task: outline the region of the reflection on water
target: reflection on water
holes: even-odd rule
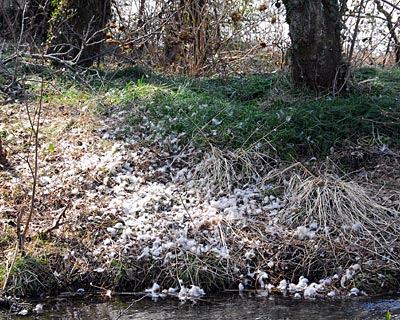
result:
[[[277,297],[260,299],[261,298],[241,298],[237,296],[217,296],[209,297],[194,305],[190,304],[181,304],[177,301],[170,299],[154,302],[147,298],[132,304],[135,298],[130,298],[106,300],[96,300],[92,297],[83,299],[54,299],[44,301],[44,312],[37,319],[74,319],[125,320],[129,319],[144,320],[155,320],[170,319],[177,320],[192,319],[199,320],[222,319],[258,320],[281,319],[311,320],[322,319],[326,320],[333,319],[352,319],[377,319],[384,320],[387,309],[392,310],[392,320],[400,319],[400,298],[384,299],[375,300],[367,298],[351,299],[344,301],[338,301],[318,300],[308,301]],[[0,313],[0,320],[8,316]],[[19,319],[19,317],[12,316],[11,319]]]

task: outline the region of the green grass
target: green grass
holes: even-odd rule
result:
[[[50,271],[46,260],[42,258],[37,258],[26,256],[17,258],[11,270],[7,287],[12,293],[18,296],[38,296],[44,293],[48,293],[49,289],[53,286],[55,280],[51,271]],[[4,265],[0,270],[0,277],[1,281],[4,281],[6,273]]]
[[[96,104],[101,116],[109,117],[116,111],[116,107],[127,111],[128,116],[120,126],[126,128],[126,135],[130,132],[132,126],[148,131],[148,136],[143,143],[152,143],[156,140],[168,140],[178,137],[183,145],[190,143],[203,147],[210,144],[223,148],[235,149],[240,148],[247,149],[254,148],[275,157],[286,159],[295,159],[314,156],[318,157],[328,154],[331,150],[355,144],[387,145],[392,148],[400,148],[400,70],[395,68],[391,69],[382,69],[367,67],[355,70],[354,75],[355,83],[361,83],[351,92],[342,96],[319,96],[312,92],[292,88],[286,73],[279,73],[262,75],[232,76],[224,79],[216,77],[194,79],[155,73],[149,70],[137,67],[129,67],[112,71],[100,70],[101,80],[93,74],[84,75],[86,83],[71,81],[72,77],[61,73],[53,75],[53,83],[47,86],[44,101],[79,108],[85,106],[90,108]]]
[[[142,122],[141,116],[146,115],[156,128],[158,124],[162,127],[156,136],[160,138],[171,136],[185,135],[186,144],[191,141],[198,145],[212,144],[224,148],[249,148],[257,146],[260,150],[285,159],[325,155],[333,149],[359,143],[378,144],[385,143],[394,148],[400,147],[400,118],[400,72],[396,69],[385,70],[370,68],[356,69],[355,76],[356,81],[366,81],[362,88],[340,97],[318,96],[310,92],[292,89],[284,74],[277,74],[261,76],[233,77],[226,79],[211,78],[201,79],[192,79],[161,75],[135,69],[120,70],[113,76],[108,85],[112,92],[108,106],[120,105],[130,113],[127,124],[138,125]],[[120,85],[116,90],[115,84]]]

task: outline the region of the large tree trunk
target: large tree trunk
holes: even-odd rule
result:
[[[292,43],[290,54],[293,80],[296,86],[308,87],[319,90],[332,89],[338,90],[342,88],[347,74],[347,66],[343,64],[341,50],[341,40],[340,36],[341,26],[339,7],[337,0],[283,0],[286,10],[286,19],[289,25],[290,38]]]

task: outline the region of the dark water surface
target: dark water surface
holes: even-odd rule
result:
[[[192,319],[199,320],[222,319],[236,319],[243,320],[252,319],[257,320],[280,319],[312,320],[321,319],[325,320],[334,319],[379,319],[384,320],[388,309],[392,310],[392,320],[400,319],[400,297],[374,299],[370,298],[353,298],[342,301],[314,300],[297,300],[279,297],[267,298],[246,297],[241,298],[237,295],[218,296],[206,297],[196,304],[187,303],[183,304],[174,299],[160,300],[155,302],[148,298],[135,302],[136,297],[120,299],[116,298],[108,299],[100,299],[92,297],[73,299],[55,299],[39,301],[44,304],[43,312],[35,318],[31,315],[23,317],[0,312],[0,319],[89,319],[110,320],[121,319],[152,320],[171,319],[175,320]]]

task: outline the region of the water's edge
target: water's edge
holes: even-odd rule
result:
[[[173,299],[153,301],[149,298],[141,299],[137,297],[128,297],[100,298],[96,296],[90,296],[75,298],[51,298],[43,300],[33,300],[29,302],[34,306],[38,304],[43,305],[43,311],[39,313],[30,310],[27,316],[23,316],[2,310],[0,314],[0,319],[17,319],[30,318],[37,313],[38,319],[100,319],[104,320],[127,319],[145,320],[172,319],[176,320],[193,319],[199,320],[220,319],[257,319],[261,320],[274,319],[323,320],[336,319],[364,319],[371,320],[380,319],[384,320],[387,311],[391,310],[392,320],[400,319],[400,297],[371,298],[367,297],[346,299],[338,301],[326,300],[297,300],[281,297],[269,297],[265,298],[253,296],[241,296],[229,294],[205,297],[195,304],[191,303],[182,304]]]

